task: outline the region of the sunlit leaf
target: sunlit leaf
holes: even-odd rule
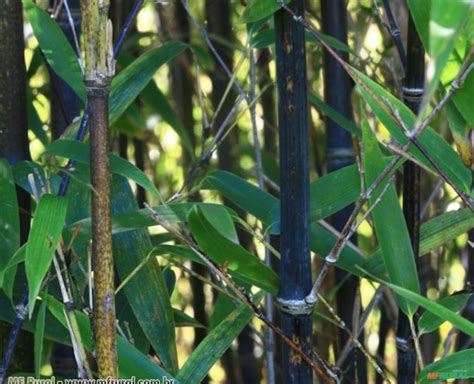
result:
[[[61,233],[64,225],[67,209],[68,202],[66,198],[53,195],[43,195],[40,200],[34,214],[33,224],[28,239],[25,257],[25,264],[29,290],[29,298],[28,302],[29,316],[31,318],[37,296],[40,290],[42,282],[48,271],[52,261],[53,256],[59,243]]]

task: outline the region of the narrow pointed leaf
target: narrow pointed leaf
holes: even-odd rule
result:
[[[425,99],[430,100],[438,86],[439,80],[454,47],[457,37],[469,15],[473,3],[472,0],[457,0],[449,2],[449,11],[446,10],[446,0],[431,0],[431,14],[429,26],[429,48],[430,62],[428,68],[428,88],[425,92]]]
[[[469,349],[457,352],[456,352],[424,367],[420,372],[418,376],[418,384],[445,382],[450,379],[469,379],[474,377],[474,367],[473,363],[474,359],[474,349]]]
[[[68,202],[66,198],[53,195],[42,195],[35,211],[32,227],[28,239],[25,258],[25,264],[29,290],[29,295],[28,306],[30,319],[32,314],[38,293],[39,293],[42,282],[48,271],[52,261],[53,256],[59,243],[60,237],[65,220]]]
[[[230,314],[213,329],[192,353],[178,373],[176,378],[184,383],[200,383],[212,367],[230,346],[233,341],[240,333],[253,317],[253,313],[245,304],[241,304],[236,308]],[[260,292],[254,300],[258,303],[263,295]]]
[[[0,242],[1,246],[0,257],[0,287],[2,286],[3,274],[7,265],[20,245],[19,219],[17,198],[16,194],[15,183],[11,167],[6,160],[0,158]]]
[[[230,273],[247,282],[274,294],[277,292],[279,285],[279,280],[274,271],[269,268],[257,257],[251,254],[242,247],[234,243],[220,234],[205,217],[202,211],[199,207],[194,207],[189,216],[189,225],[192,233],[201,249],[212,259],[222,266],[226,265]]]
[[[362,81],[371,91],[369,92],[361,86],[358,87],[363,97],[369,104],[377,117],[384,125],[395,139],[402,145],[406,144],[408,140],[402,130],[389,112],[389,103],[391,108],[395,109],[407,129],[413,129],[415,124],[416,118],[412,111],[399,100],[381,86],[370,79],[365,75],[354,69],[358,81]],[[440,167],[459,188],[465,192],[469,192],[472,178],[470,170],[464,166],[460,158],[448,143],[438,134],[428,127],[424,131],[418,138],[418,141],[437,163]],[[420,151],[412,145],[410,151],[419,161],[431,169],[436,173],[436,171],[430,163]]]
[[[419,293],[419,285],[414,255],[405,221],[394,186],[390,186],[378,204],[373,208],[372,215],[376,234],[388,275],[391,282],[397,285],[402,286],[415,292]],[[371,184],[385,168],[385,163],[378,143],[367,122],[364,122],[362,129],[363,133],[365,178],[367,186]],[[402,311],[408,316],[412,316],[417,311],[417,305],[398,296],[398,302]],[[382,183],[370,200],[371,206],[375,203],[384,186]]]
[[[64,157],[86,165],[90,165],[90,146],[88,143],[84,143],[73,140],[56,140],[48,146],[45,155]],[[160,196],[159,192],[155,186],[141,170],[131,163],[124,159],[112,153],[109,155],[111,172],[125,177],[135,182],[144,188],[149,192],[156,196]]]
[[[178,42],[169,42],[158,48],[153,49],[143,54],[139,58],[129,65],[114,78],[111,88],[109,114],[110,123],[112,124],[129,106],[132,102],[143,90],[153,77],[158,68],[174,58],[185,49],[188,48],[186,44]]]
[[[426,311],[420,318],[418,322],[418,327],[420,335],[431,332],[435,330],[445,322],[445,319],[435,315],[434,313]],[[465,305],[471,294],[454,294],[456,295],[448,296],[436,302],[454,312],[460,311]]]
[[[77,56],[61,29],[53,18],[30,0],[23,0],[23,6],[26,14],[32,26],[35,36],[39,42],[40,47],[48,63],[57,75],[67,83],[83,102],[86,98],[82,72],[77,60]]]
[[[34,348],[35,370],[35,377],[40,378],[41,367],[42,365],[43,347],[45,327],[46,311],[47,305],[45,301],[42,301],[38,313],[35,330],[34,337]]]

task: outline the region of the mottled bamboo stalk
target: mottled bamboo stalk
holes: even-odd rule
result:
[[[118,377],[116,346],[114,284],[114,277],[112,251],[111,222],[109,153],[108,110],[109,87],[114,71],[114,64],[112,42],[112,26],[108,18],[109,0],[82,0],[82,9],[85,59],[84,57],[85,71],[84,77],[87,94],[87,100],[90,113],[91,136],[91,181],[95,191],[92,195],[92,257],[94,276],[94,336],[99,378]]]

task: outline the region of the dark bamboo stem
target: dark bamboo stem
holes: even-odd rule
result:
[[[82,5],[83,28],[84,32],[85,72],[84,77],[87,94],[87,101],[90,113],[91,133],[90,137],[91,147],[91,182],[95,191],[92,195],[92,259],[94,275],[94,306],[93,310],[94,324],[94,336],[99,378],[118,378],[116,344],[114,280],[114,272],[112,252],[110,186],[108,106],[110,82],[115,70],[114,56],[112,46],[112,25],[108,18],[109,1],[99,2],[95,0],[83,0]]]
[[[275,15],[277,83],[278,95],[280,153],[281,195],[281,263],[280,272],[281,284],[277,299],[280,305],[283,332],[289,338],[297,343],[305,353],[311,354],[312,338],[312,314],[288,309],[295,303],[302,303],[311,290],[311,265],[309,247],[309,230],[310,226],[309,209],[309,157],[308,134],[308,111],[307,106],[305,40],[304,29],[300,24],[294,22],[293,17],[283,10],[279,10]],[[312,383],[312,370],[300,359],[296,358],[286,345],[283,345],[283,383]],[[302,15],[304,11],[304,0],[294,0],[290,6],[298,14]]]
[[[410,16],[408,24],[407,58],[406,67],[406,73],[405,84],[403,88],[404,102],[415,114],[418,113],[423,93],[424,77],[424,49],[415,27],[414,22]],[[404,164],[403,187],[403,209],[416,261],[418,265],[419,247],[420,215],[420,168],[412,162],[408,161]],[[417,359],[412,337],[409,320],[406,315],[399,311],[399,317],[397,331],[398,365],[398,372],[397,376],[400,383],[406,383],[415,381]]]
[[[326,103],[348,119],[352,119],[352,107],[351,102],[352,82],[348,74],[329,52],[324,51],[324,93]],[[331,119],[326,119],[327,143],[326,153],[327,163],[327,172],[331,172],[354,163],[355,159],[353,148],[352,135]],[[340,41],[347,44],[347,13],[345,0],[321,0],[322,25],[323,32],[336,38]],[[347,326],[352,329],[353,311],[361,308],[354,308],[355,298],[358,287],[358,278],[336,267],[335,274],[336,285],[341,284],[336,296],[338,313]],[[353,350],[342,368],[348,381],[355,381],[355,363],[357,363],[358,382],[363,383],[367,381],[364,357]],[[336,213],[331,219],[331,223],[337,230],[341,230],[351,215],[354,204]],[[339,330],[338,341],[339,347],[346,344],[349,335],[343,330]],[[350,60],[348,52],[337,51],[341,58],[347,62]],[[361,343],[365,339],[362,334]]]

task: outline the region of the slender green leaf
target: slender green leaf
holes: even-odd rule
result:
[[[418,306],[421,306],[430,312],[440,317],[449,322],[458,329],[472,337],[474,337],[474,323],[436,302],[428,299],[419,294],[397,285],[386,282],[388,283],[384,283],[399,295],[414,303]],[[372,278],[381,282],[382,281],[372,276]]]
[[[176,378],[184,383],[200,383],[212,367],[230,346],[233,341],[240,333],[246,325],[251,320],[253,313],[245,304],[241,304],[236,308],[230,314],[211,331],[192,353],[178,373]],[[256,295],[255,301],[258,303],[263,295],[261,293]]]
[[[418,322],[418,327],[420,335],[431,332],[435,330],[445,322],[445,319],[442,318],[431,312],[426,311],[420,318]],[[456,294],[454,295],[446,297],[436,302],[454,312],[460,311],[465,305],[471,294]]]
[[[310,101],[317,109],[321,111],[330,119],[352,134],[361,137],[361,132],[360,128],[355,125],[351,120],[342,115],[337,111],[327,104],[321,99],[313,92],[309,92],[308,95]]]
[[[82,72],[78,62],[76,54],[65,36],[55,20],[49,16],[46,12],[30,0],[23,0],[23,6],[26,14],[32,26],[35,36],[39,42],[40,47],[48,63],[57,75],[67,83],[74,91],[81,100],[85,101],[86,96]]]
[[[36,322],[36,326],[34,336],[34,348],[35,370],[35,377],[38,378],[40,377],[41,368],[42,364],[43,350],[44,336],[45,328],[46,310],[47,306],[46,301],[42,301],[40,307],[37,318]]]
[[[322,177],[311,183],[311,190],[310,194],[311,204],[311,220],[316,221],[328,217],[344,208],[355,201],[360,197],[360,178],[357,165],[351,165],[330,173]]]
[[[42,282],[48,271],[60,239],[66,216],[68,201],[65,197],[61,197],[53,195],[43,195],[40,199],[34,215],[33,224],[28,239],[25,258],[25,264],[29,290],[29,298],[28,302],[29,312],[29,317],[31,318],[38,293],[39,293]]]
[[[64,157],[86,165],[90,165],[90,146],[88,143],[84,143],[73,140],[56,140],[48,146],[45,155]],[[126,160],[112,153],[109,155],[110,163],[110,167],[112,172],[132,180],[156,196],[160,196],[159,192],[155,186],[141,170]]]
[[[251,0],[245,9],[240,18],[239,22],[246,23],[255,22],[268,17],[277,11],[280,7],[276,0]],[[291,0],[285,0],[286,5]]]
[[[192,317],[188,315],[183,311],[177,310],[178,309],[173,309],[174,320],[177,327],[187,327],[202,328],[206,328],[205,326],[198,321]]]
[[[420,372],[418,376],[418,384],[445,382],[450,379],[469,379],[474,377],[474,367],[473,363],[474,359],[474,349],[469,349],[457,352],[456,352],[424,367]]]
[[[425,255],[452,240],[465,233],[469,230],[474,227],[474,214],[467,208],[459,211],[449,212],[445,213],[434,218],[421,225],[420,234],[420,256]],[[386,273],[380,249],[369,257],[368,265],[367,263],[364,268],[374,275],[381,276]]]
[[[113,123],[128,108],[131,103],[142,91],[152,78],[157,70],[164,64],[170,61],[185,49],[187,48],[187,45],[179,42],[169,42],[158,48],[150,50],[142,55],[136,60],[122,71],[114,79],[112,83],[110,99],[109,115],[110,123]]]
[[[204,179],[203,188],[216,189],[227,198],[231,200],[240,207],[256,217],[266,225],[271,226],[269,229],[272,234],[279,233],[279,218],[280,214],[279,207],[279,200],[271,195],[262,191],[256,186],[249,183],[243,179],[229,172],[217,170],[213,172]]]
[[[427,72],[428,76],[428,88],[425,92],[425,99],[430,100],[438,86],[439,80],[454,47],[457,37],[469,15],[472,5],[472,0],[459,0],[451,1],[449,5],[449,11],[446,10],[446,0],[431,0],[431,14],[429,28],[430,39],[428,52],[430,56],[430,61]]]
[[[0,158],[0,242],[1,246],[0,257],[0,287],[2,286],[3,274],[6,267],[12,257],[20,245],[20,235],[18,207],[15,184],[11,167],[6,160]]]
[[[140,352],[126,340],[120,336],[117,336],[117,348],[119,373],[120,378],[129,379],[134,376],[138,379],[166,378],[172,382],[179,383],[176,379],[173,382],[173,377],[167,372],[161,368],[158,364],[154,364],[148,357]],[[90,328],[90,319],[83,313],[79,311],[75,311],[75,315],[77,319],[82,339],[84,343],[84,347],[89,351],[93,351],[92,338],[92,332]],[[67,322],[64,313],[64,306],[51,296],[43,297],[47,303],[48,309],[61,324],[67,330]]]
[[[243,248],[224,237],[216,230],[207,219],[200,208],[196,206],[191,211],[189,217],[189,225],[192,233],[201,249],[212,259],[222,266],[226,265],[229,271],[244,281],[254,285],[274,294],[276,294],[279,284],[278,276],[257,257],[252,255]]]
[[[395,109],[407,129],[413,129],[414,127],[416,118],[412,111],[399,100],[382,87],[354,68],[358,80],[362,81],[371,91],[369,92],[361,86],[358,87],[363,97],[369,104],[378,118],[385,126],[393,137],[402,145],[406,144],[408,140],[405,134],[391,115],[387,108]],[[471,182],[472,178],[470,170],[465,167],[459,157],[449,144],[438,134],[429,128],[428,128],[418,137],[418,141],[437,163],[440,167],[460,189],[466,192],[470,192]],[[435,172],[436,171],[431,164],[419,150],[411,145],[410,153],[414,155],[418,160]],[[383,102],[384,108],[379,104]],[[375,94],[379,101],[374,98]]]
[[[415,257],[411,245],[408,231],[394,186],[389,186],[381,200],[373,209],[372,214],[375,230],[389,278],[392,283],[405,287],[415,292],[419,292],[419,285],[415,262]],[[363,133],[365,178],[367,185],[371,184],[385,168],[385,163],[377,141],[366,120],[362,128]],[[398,296],[399,304],[404,313],[411,317],[416,311],[418,306]],[[375,204],[378,196],[385,185],[381,185],[369,201],[371,205]]]

